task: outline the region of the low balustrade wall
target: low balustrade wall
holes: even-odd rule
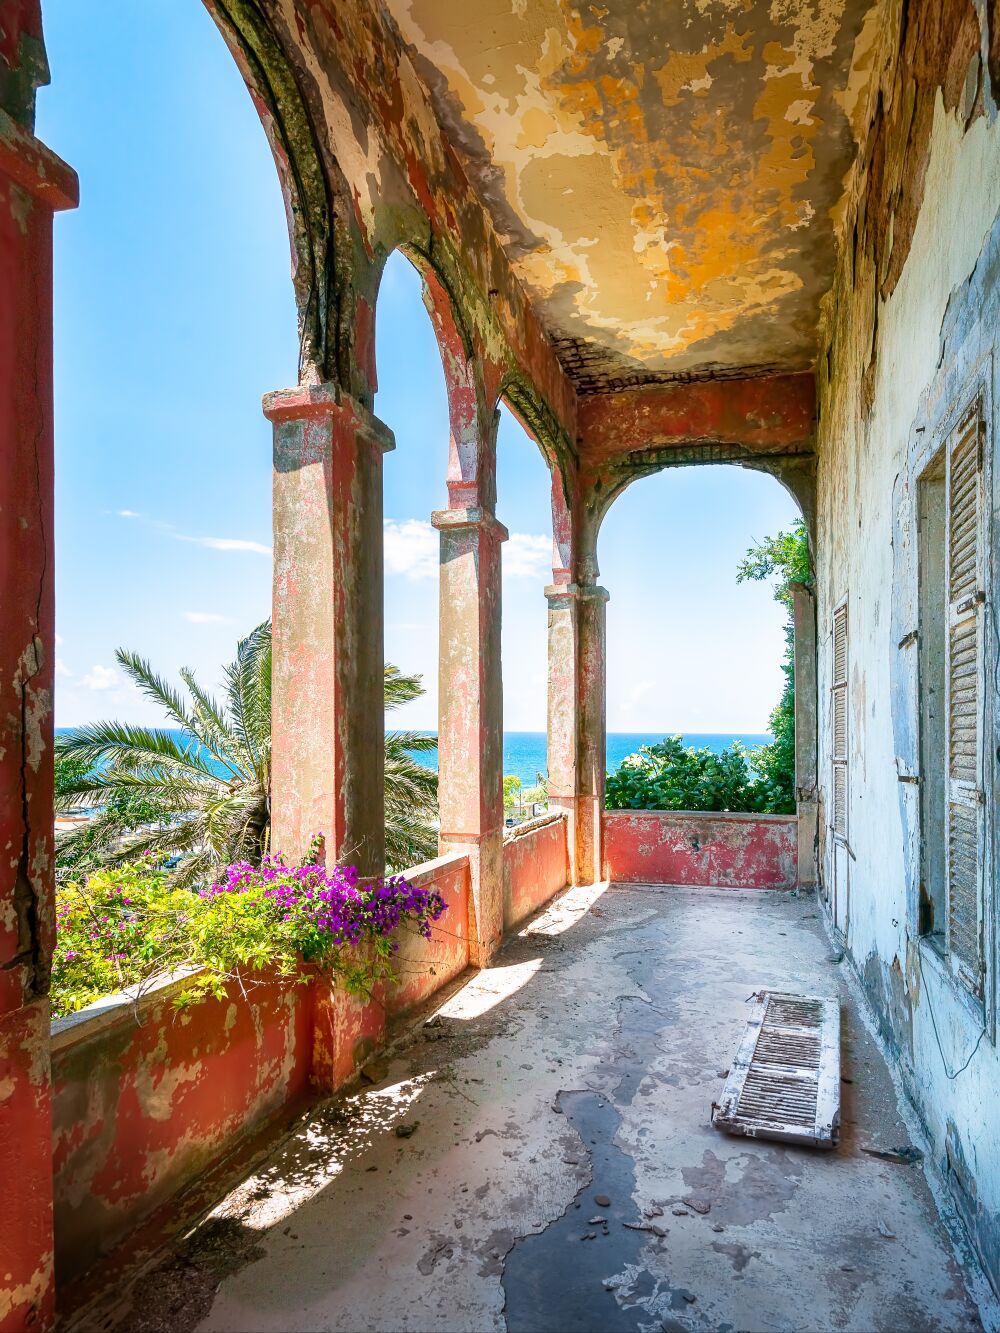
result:
[[[612,810],[604,813],[604,877],[612,881],[742,889],[793,889],[797,882],[797,816],[734,813]]]
[[[155,1231],[150,1219],[169,1213],[171,1201],[214,1164],[267,1127],[311,1090],[330,1093],[347,1084],[385,1039],[387,1026],[423,1003],[469,967],[470,875],[468,856],[452,853],[405,872],[412,883],[437,888],[448,906],[427,941],[414,930],[402,931],[395,965],[399,981],[363,1002],[321,976],[303,986],[266,980],[245,989],[231,983],[224,1000],[208,999],[181,1011],[173,1003],[187,978],[164,979],[137,998],[113,995],[53,1024],[52,1043],[55,1225],[57,1282],[68,1287],[145,1225]],[[559,816],[533,821],[506,840],[504,850],[505,917],[517,923],[566,884],[566,823]]]
[[[566,885],[568,876],[567,822],[563,814],[549,814],[526,822],[507,831],[504,843],[504,929],[510,932]]]

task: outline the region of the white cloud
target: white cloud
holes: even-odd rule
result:
[[[519,533],[511,533],[508,540],[503,544],[503,574],[508,577],[521,577],[546,580],[551,576],[552,556],[552,542],[549,537],[538,535]]]
[[[55,676],[71,677],[73,673],[61,658],[57,655],[55,659]]]
[[[91,671],[81,680],[82,687],[95,691],[103,691],[115,688],[119,683],[119,675],[114,669],[96,663]]]
[[[386,573],[401,575],[415,581],[437,577],[439,568],[439,535],[429,522],[415,519],[395,520],[387,518],[384,522],[384,557]],[[550,574],[552,545],[550,537],[513,532],[503,546],[503,574],[508,577],[545,580]]]
[[[431,579],[437,577],[439,568],[439,535],[429,522],[415,519],[398,520],[384,519],[384,561],[386,573],[402,575],[411,580]]]
[[[127,519],[142,519],[148,525],[179,541],[199,545],[206,548],[230,552],[248,552],[272,556],[272,546],[246,539],[211,537],[196,537],[178,532],[173,524],[160,519],[151,519],[139,512],[128,509],[115,511],[119,517]]]
[[[184,611],[183,618],[189,622],[195,624],[224,623],[228,623],[228,618],[218,613],[194,611]]]
[[[272,547],[251,540],[210,537],[193,537],[176,533],[172,536],[177,540],[199,545],[211,549],[226,551],[250,552],[272,556]]]

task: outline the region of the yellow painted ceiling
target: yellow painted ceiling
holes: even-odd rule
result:
[[[583,5],[561,0],[385,0],[444,126],[493,217],[500,236],[564,360],[583,388],[692,375],[810,367],[814,358],[818,304],[833,275],[833,213],[855,150],[850,119],[864,85],[874,32],[870,0],[613,0]]]

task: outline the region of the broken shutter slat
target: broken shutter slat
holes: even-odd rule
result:
[[[754,996],[747,1025],[719,1103],[713,1107],[712,1121],[715,1127],[730,1133],[830,1148],[837,1141],[840,1113],[840,1028],[839,1005],[836,1000],[763,990]]]

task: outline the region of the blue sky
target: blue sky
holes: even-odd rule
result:
[[[296,329],[284,212],[270,151],[237,69],[199,0],[44,1],[43,10],[53,85],[39,92],[38,134],[81,175],[81,207],[56,220],[57,726],[109,716],[153,722],[157,711],[124,682],[113,658],[118,644],[143,652],[166,674],[188,664],[214,684],[238,637],[270,612],[270,428],[260,413],[261,393],[296,381]],[[734,568],[748,545],[794,520],[795,504],[772,478],[732,467],[675,470],[637,483],[615,503],[600,538],[601,581],[609,590],[608,726],[612,730],[761,731],[780,690],[781,614],[767,587],[735,584]],[[398,449],[385,460],[386,654],[406,670],[422,670],[429,691],[405,715],[409,726],[435,727],[437,579],[430,510],[443,504],[447,422],[441,366],[415,271],[397,254],[388,265],[377,309],[378,413],[395,431]],[[550,535],[548,472],[534,444],[505,413],[498,460],[498,515],[513,535],[504,552],[505,725],[512,730],[544,729],[546,606]]]

